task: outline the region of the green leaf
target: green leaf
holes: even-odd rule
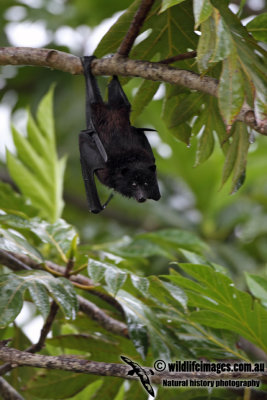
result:
[[[163,276],[179,286],[184,288],[188,297],[188,304],[197,308],[197,311],[193,311],[189,318],[193,321],[213,328],[230,330],[238,333],[261,348],[266,352],[267,346],[267,338],[265,334],[267,327],[267,311],[258,303],[253,301],[250,295],[235,288],[233,282],[225,275],[205,265],[185,264],[179,264],[186,274],[193,278],[194,280],[179,275]]]
[[[13,230],[9,230],[0,228],[0,247],[4,250],[26,254],[39,263],[40,263],[44,262],[43,257],[39,251],[31,245],[21,233],[15,232]]]
[[[96,376],[85,374],[79,374],[71,372],[63,371],[52,371],[47,370],[41,373],[37,372],[28,383],[25,389],[28,395],[36,398],[45,399],[57,399],[68,398],[74,395],[76,400],[76,394],[83,390],[88,385],[93,382],[98,381],[98,377]],[[86,399],[90,400],[90,397],[86,397]]]
[[[214,18],[216,33],[216,40],[213,55],[211,59],[211,63],[217,62],[223,60],[230,55],[230,54],[233,49],[233,41],[230,33],[228,28],[223,19],[218,12],[214,11]]]
[[[133,284],[140,292],[141,293],[146,296],[148,293],[149,284],[149,280],[148,279],[144,277],[140,277],[136,275],[132,274],[131,275],[131,280]]]
[[[16,213],[18,215],[26,215],[30,217],[36,216],[38,212],[38,210],[28,204],[27,205],[27,200],[21,195],[17,193],[12,189],[10,185],[2,182],[0,182],[0,190],[1,194],[0,199],[0,209],[1,209],[7,213],[12,212],[12,213]]]
[[[164,12],[165,11],[171,7],[173,7],[173,6],[178,4],[186,0],[162,0],[162,4],[161,6],[160,13]]]
[[[144,359],[146,355],[148,347],[147,322],[144,312],[145,305],[139,300],[128,293],[122,290],[120,290],[117,295],[117,299],[123,308],[125,314],[128,327],[130,337],[137,351],[142,357]]]
[[[159,278],[155,276],[152,276],[148,278],[150,283],[149,290],[149,294],[153,296],[156,302],[159,302],[165,304],[169,307],[176,308],[180,307],[181,304],[185,310],[186,309],[187,303],[187,297],[184,291],[180,288],[168,282],[164,282],[159,280]]]
[[[249,142],[249,135],[247,130],[247,126],[241,122],[237,122],[235,131],[234,135],[238,136],[238,144],[234,167],[233,170],[231,193],[235,192],[241,187],[244,182],[246,168],[247,156],[250,143]]]
[[[231,125],[234,121],[239,113],[244,102],[245,96],[243,74],[236,54],[232,53],[228,58],[223,61],[223,68],[220,80],[218,92],[219,106],[222,115],[227,125]]]
[[[228,3],[220,0],[211,0],[211,2],[219,11],[230,32],[235,45],[238,58],[243,70],[249,79],[251,79],[257,91],[257,95],[263,103],[267,103],[267,85],[266,74],[267,62],[266,51],[260,46],[257,43],[247,31],[238,18],[228,7]]]
[[[93,259],[89,259],[88,262],[88,273],[91,279],[96,283],[101,281],[105,275],[106,268],[107,264]]]
[[[207,114],[202,113],[202,122],[203,122],[201,135],[198,141],[198,145],[196,155],[196,160],[195,165],[198,165],[207,160],[213,152],[215,143],[213,133],[213,127],[212,123],[213,117],[211,112],[210,111],[206,113]]]
[[[75,238],[77,234],[75,228],[62,219],[58,219],[54,224],[50,224],[45,221],[42,221],[38,219],[33,219],[29,224],[30,230],[34,233],[41,239],[43,243],[48,243],[55,248],[60,255],[64,262],[66,259],[65,255],[69,250],[71,248],[73,239]]]
[[[109,291],[115,296],[120,288],[123,286],[127,278],[127,274],[117,268],[110,266],[106,268],[105,275],[105,279],[108,286]]]
[[[134,122],[138,116],[142,113],[144,109],[152,99],[154,95],[157,91],[159,87],[160,83],[161,82],[156,82],[145,80],[144,80],[138,89],[137,93],[136,93],[132,102],[131,109],[132,107],[131,120]]]
[[[212,57],[214,53],[216,42],[216,30],[214,18],[211,16],[201,24],[201,35],[198,43],[197,52],[197,58],[198,68],[201,74],[202,73],[209,69],[213,65],[211,61]]]
[[[44,271],[31,271],[17,274],[5,274],[0,277],[0,296],[1,300],[0,305],[0,326],[3,327],[7,325],[14,320],[21,310],[23,303],[23,298],[25,290],[28,288],[32,298],[42,315],[46,318],[50,310],[48,292],[58,304],[66,318],[70,319],[70,318],[74,319],[78,310],[78,303],[75,291],[72,284],[66,278],[56,278]]]
[[[207,248],[206,244],[199,239],[196,235],[190,232],[185,231],[177,229],[167,229],[163,230],[159,230],[159,231],[142,234],[138,236],[142,238],[148,239],[160,245],[165,243],[170,245],[174,245],[175,249],[181,248],[199,253],[203,252]]]
[[[4,327],[14,320],[21,310],[23,305],[23,295],[25,290],[27,286],[27,283],[22,281],[14,275],[6,274],[0,276],[0,296],[1,300],[0,305],[0,328]]]
[[[256,17],[246,25],[247,30],[253,35],[255,39],[260,41],[267,42],[267,13],[262,13]]]
[[[117,299],[123,308],[126,316],[130,337],[140,355],[145,358],[148,346],[148,331],[149,333],[149,341],[152,349],[153,355],[156,358],[170,359],[170,352],[169,348],[170,342],[170,337],[163,324],[154,314],[149,307],[144,304],[138,299],[123,290],[120,290],[117,295]]]
[[[50,154],[54,157],[56,156],[55,149],[55,131],[54,127],[53,106],[54,84],[43,98],[38,107],[37,112],[37,120],[41,130],[49,145],[49,150],[54,153]]]
[[[12,130],[13,137],[17,152],[16,157],[7,150],[7,164],[11,176],[23,194],[30,199],[34,207],[38,209],[41,216],[52,223],[57,220],[61,214],[64,205],[62,196],[63,190],[63,182],[66,158],[57,159],[56,150],[52,104],[53,92],[51,88],[38,107],[37,117],[39,125],[38,127],[29,113],[27,129],[28,133],[27,138],[23,137],[14,127]]]
[[[194,14],[195,20],[195,29],[211,15],[213,10],[212,6],[209,0],[194,0],[193,3]]]
[[[267,279],[264,277],[258,275],[246,273],[245,275],[247,284],[251,293],[257,298],[267,303]]]
[[[195,49],[197,41],[197,36],[194,32],[194,22],[192,10],[192,4],[188,1],[184,1],[168,9],[168,12],[163,12],[159,14],[162,5],[160,0],[157,0],[153,6],[141,29],[140,34],[144,32],[149,32],[148,36],[142,41],[135,45],[131,52],[132,59],[158,60],[173,56],[188,51],[188,48]],[[116,22],[102,39],[95,52],[96,56],[98,57],[115,52],[119,46],[128,29],[134,15],[140,3],[139,0],[134,2]],[[192,60],[185,60],[179,63],[182,68],[186,66],[194,69]]]

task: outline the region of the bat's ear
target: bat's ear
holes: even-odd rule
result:
[[[112,80],[108,86],[108,103],[112,106],[119,106],[117,107],[125,106],[130,110],[130,104],[123,90],[117,77],[118,76],[113,76]]]

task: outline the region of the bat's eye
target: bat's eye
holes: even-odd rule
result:
[[[136,182],[132,182],[132,187],[136,187],[137,185],[137,183]]]
[[[148,186],[148,182],[144,182],[144,186],[148,187],[146,186]]]

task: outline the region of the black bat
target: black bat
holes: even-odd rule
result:
[[[108,102],[104,104],[95,79],[91,72],[91,63],[95,56],[81,58],[83,66],[86,85],[86,119],[87,129],[80,132],[79,137],[80,158],[83,177],[90,211],[94,213],[99,213],[105,208],[112,195],[105,204],[101,206],[94,178],[94,173],[101,183],[129,198],[134,198],[139,202],[143,202],[147,199],[160,200],[160,194],[156,174],[155,159],[150,145],[143,131],[148,129],[131,127],[129,116],[132,109],[116,75],[114,76],[108,87]]]

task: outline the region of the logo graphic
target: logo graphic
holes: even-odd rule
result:
[[[148,376],[146,372],[138,363],[134,362],[130,359],[124,356],[121,356],[121,359],[126,363],[132,367],[132,371],[131,369],[127,374],[127,375],[132,376],[135,374],[138,376],[142,384],[145,389],[151,396],[155,397],[154,391],[150,383],[149,377]],[[154,373],[151,369],[150,371],[151,375],[154,375]]]

